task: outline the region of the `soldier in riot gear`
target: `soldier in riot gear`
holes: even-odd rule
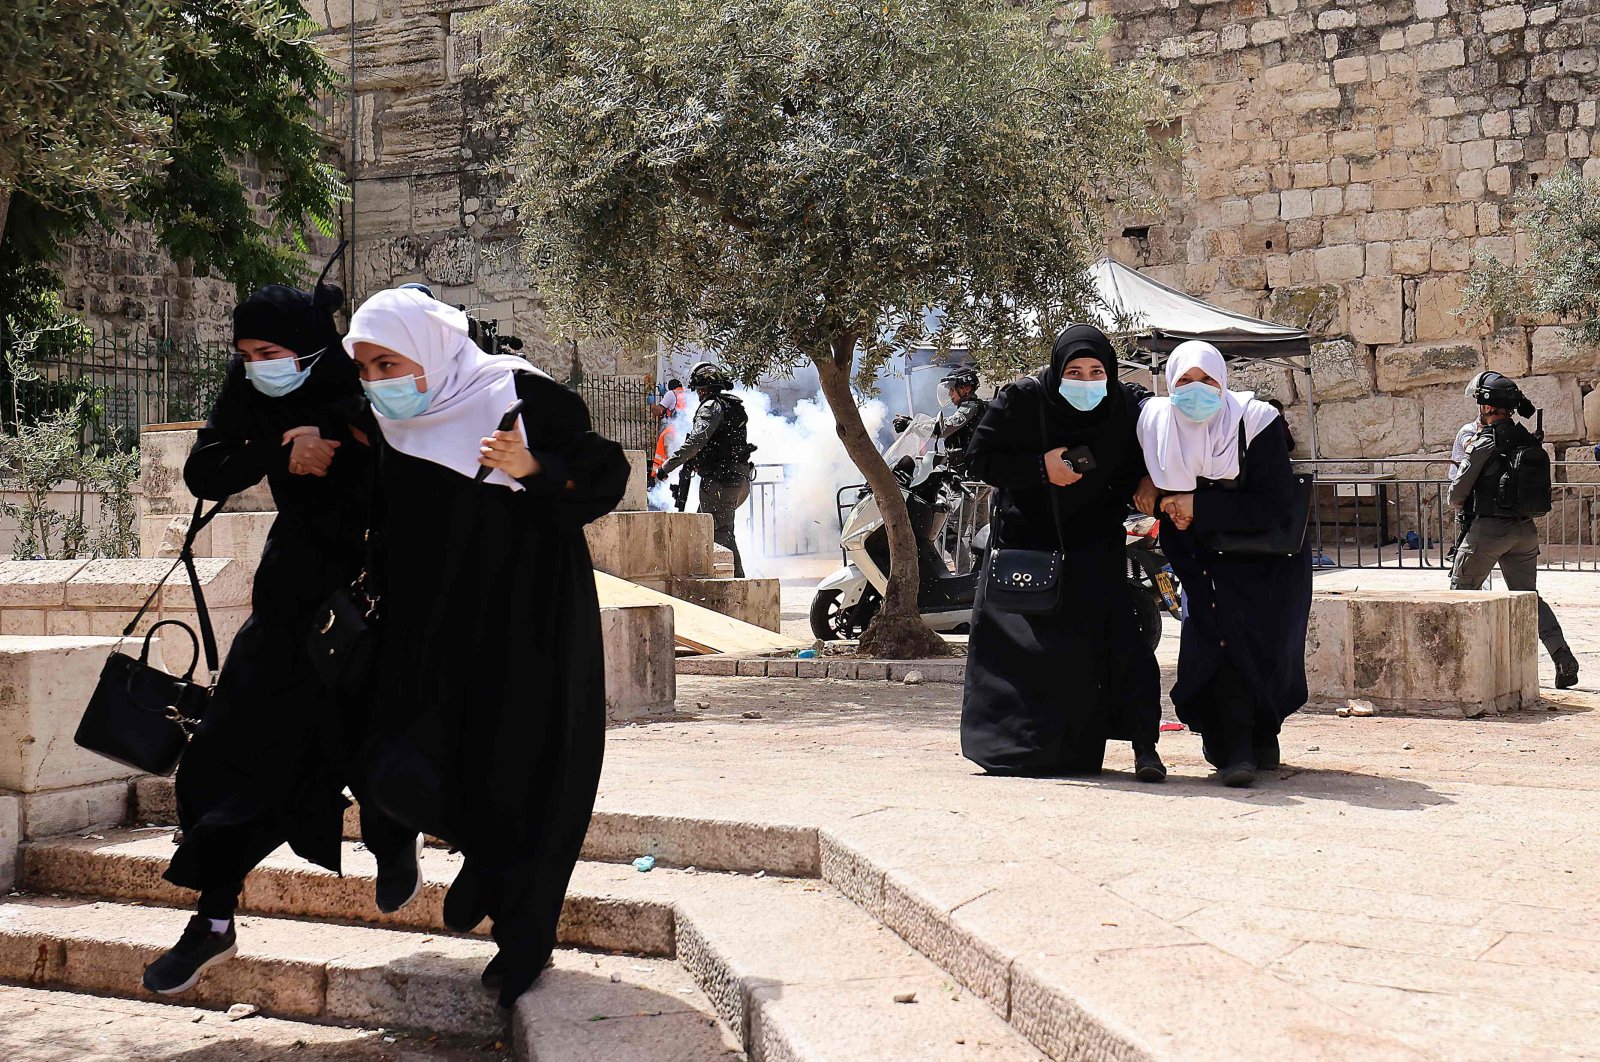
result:
[[[965,478],[966,462],[965,452],[988,406],[987,402],[977,397],[979,377],[975,370],[968,368],[954,370],[939,382],[949,400],[949,405],[941,411],[934,432],[934,438],[942,440],[951,467]],[[905,430],[911,419],[908,415],[895,416],[894,427],[897,432]]]
[[[691,430],[678,450],[655,474],[663,482],[680,466],[691,465],[700,478],[699,511],[713,515],[715,542],[732,551],[735,577],[744,577],[744,570],[735,537],[735,513],[750,496],[752,472],[750,457],[755,448],[748,444],[748,415],[739,398],[726,393],[733,383],[723,368],[710,362],[700,362],[691,371],[687,386],[700,397]]]
[[[1489,371],[1478,376],[1472,396],[1479,406],[1481,426],[1470,442],[1452,481],[1450,500],[1470,521],[1457,549],[1452,574],[1452,589],[1478,590],[1496,565],[1501,569],[1508,590],[1537,590],[1538,531],[1534,519],[1551,510],[1549,464],[1542,448],[1542,431],[1534,433],[1516,422],[1512,413],[1528,418],[1537,412],[1513,380]],[[1553,612],[1541,597],[1538,608],[1540,638],[1556,665],[1556,687],[1563,690],[1577,684],[1579,665]]]

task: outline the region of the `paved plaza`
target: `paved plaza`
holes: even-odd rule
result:
[[[604,811],[814,827],[883,875],[851,889],[849,871],[824,865],[824,876],[904,935],[920,930],[894,914],[896,905],[946,912],[936,940],[911,941],[943,965],[960,964],[965,984],[982,984],[988,966],[1006,988],[989,1001],[1003,1014],[1027,991],[1050,991],[1160,1057],[1233,1059],[1278,1057],[1478,1059],[1600,1057],[1600,841],[1592,825],[1600,809],[1599,618],[1587,575],[1551,579],[1557,606],[1586,668],[1582,690],[1549,696],[1549,710],[1480,721],[1300,714],[1289,722],[1282,742],[1286,767],[1251,791],[1228,791],[1211,782],[1192,733],[1166,733],[1161,746],[1173,775],[1162,787],[1135,783],[1128,751],[1113,750],[1099,779],[1022,780],[983,777],[958,754],[959,687],[817,680],[681,678],[677,720],[613,731],[599,806]],[[1162,654],[1169,686],[1176,639],[1168,638]],[[1342,573],[1319,583],[1366,581],[1368,573]]]

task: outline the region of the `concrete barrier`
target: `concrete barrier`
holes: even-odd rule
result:
[[[713,576],[713,520],[708,514],[665,512],[634,512],[618,511],[606,515],[586,526],[585,533],[595,567],[611,575],[663,590],[668,579],[680,576]]]
[[[0,636],[0,888],[14,869],[10,861],[17,841],[119,824],[127,818],[131,781],[139,772],[75,745],[74,734],[106,659],[119,643],[116,638]],[[163,664],[159,638],[152,645],[152,663]]]
[[[1327,707],[1362,698],[1389,712],[1473,718],[1535,708],[1540,704],[1537,669],[1537,596],[1530,592],[1406,591],[1320,591],[1314,594],[1307,643],[1307,668],[1311,705]]]
[[[665,592],[672,596],[774,632],[781,631],[781,581],[775,578],[751,578],[743,579],[699,576],[679,576],[667,580]]]
[[[612,723],[636,721],[673,712],[676,694],[676,674],[674,666],[674,634],[672,609],[665,605],[604,607],[600,610],[605,658],[607,720]]]

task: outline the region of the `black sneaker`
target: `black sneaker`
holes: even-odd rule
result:
[[[1135,746],[1135,776],[1140,782],[1153,783],[1165,782],[1167,771],[1155,746]]]
[[[1579,674],[1579,663],[1569,648],[1564,648],[1554,656],[1556,667],[1555,687],[1559,690],[1571,689],[1577,685]]]
[[[412,847],[398,849],[395,853],[377,860],[377,876],[375,888],[375,898],[378,909],[385,914],[395,913],[411,903],[420,893],[422,885],[420,858],[424,843],[423,837],[418,834]]]
[[[192,988],[205,970],[234,956],[237,950],[235,926],[231,920],[226,932],[218,933],[212,930],[210,919],[196,914],[189,921],[177,944],[145,969],[142,980],[145,988],[157,994],[170,995],[184,992]]]
[[[470,860],[466,859],[447,893],[443,905],[443,920],[446,927],[454,932],[468,933],[486,918],[488,913],[484,905],[478,873]]]

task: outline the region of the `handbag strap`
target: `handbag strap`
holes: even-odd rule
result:
[[[1065,538],[1059,503],[1058,491],[1061,489],[1049,481],[1046,472],[1044,488],[1049,500],[1058,540],[1058,550],[1065,552]],[[1048,427],[1045,409],[1047,397],[1042,382],[1035,380],[1035,389],[1038,393],[1038,417],[1041,434],[1041,445],[1048,446]]]
[[[228,499],[224,498],[207,509],[205,499],[198,499],[178,557],[156,585],[123,631],[122,639],[131,638],[139,623],[148,612],[157,596],[180,564],[186,569],[195,605],[208,669],[214,678],[218,668],[218,650],[214,632],[194,561],[193,546],[198,535],[222,509]]]

